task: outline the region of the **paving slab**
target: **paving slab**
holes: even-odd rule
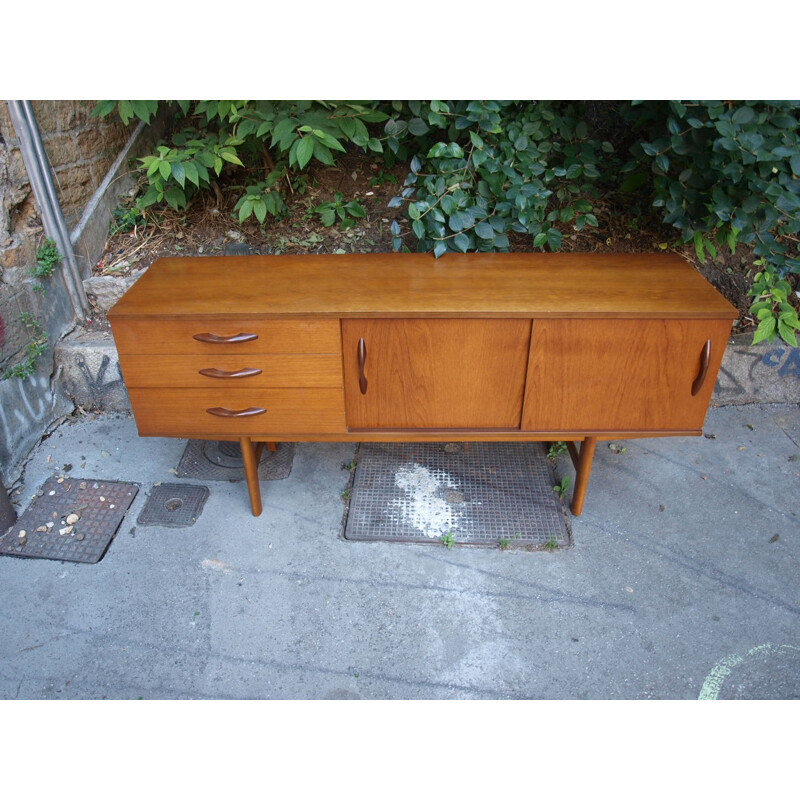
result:
[[[264,514],[253,518],[242,482],[211,482],[202,514],[190,528],[139,526],[135,522],[154,483],[181,483],[175,474],[186,440],[138,439],[133,419],[123,414],[100,414],[66,421],[35,449],[13,501],[21,512],[44,481],[72,464],[71,476],[135,482],[142,486],[103,560],[92,565],[0,556],[0,698],[387,699],[656,699],[795,698],[800,696],[800,522],[796,505],[800,474],[800,407],[786,404],[710,409],[703,437],[622,441],[598,447],[583,516],[571,520],[573,547],[549,552],[345,540],[341,531],[352,444],[297,444],[292,472],[283,480],[261,482]],[[573,474],[567,458],[558,464],[562,474]]]

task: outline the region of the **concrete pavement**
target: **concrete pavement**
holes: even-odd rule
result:
[[[134,420],[123,414],[98,414],[66,421],[39,445],[26,466],[20,492],[11,496],[20,513],[46,478],[72,463],[70,476],[140,482],[141,490],[103,560],[95,565],[0,557],[0,698],[288,698],[443,699],[447,698],[800,698],[800,518],[796,504],[800,477],[800,409],[796,404],[731,406],[709,410],[704,437],[638,440],[598,446],[584,513],[571,521],[574,547],[552,553],[433,545],[349,542],[341,536],[351,444],[298,444],[290,477],[262,484],[263,515],[250,516],[244,484],[209,482],[211,494],[198,521],[190,528],[142,527],[135,521],[154,482],[172,482],[185,441],[137,438]],[[562,457],[561,474],[572,474],[571,465]]]

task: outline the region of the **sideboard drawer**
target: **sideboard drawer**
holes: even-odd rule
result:
[[[224,353],[204,355],[122,355],[120,361],[126,386],[133,388],[210,388],[221,390],[261,387],[341,387],[343,383],[341,357],[337,354],[250,354],[230,355]]]
[[[113,335],[119,354],[157,355],[180,354],[211,355],[265,353],[341,353],[339,321],[334,319],[264,319],[221,315],[217,317],[197,317],[190,320],[168,320],[161,318],[139,318],[135,319],[115,318],[112,322]],[[198,341],[197,336],[212,341]]]
[[[129,395],[140,435],[151,436],[189,436],[193,434],[228,437],[258,435],[304,433],[339,433],[346,430],[342,389],[338,388],[294,388],[238,389],[221,392],[207,389],[153,389],[131,388]],[[236,412],[255,409],[264,409],[263,413],[240,416],[220,416],[207,409],[225,410]]]

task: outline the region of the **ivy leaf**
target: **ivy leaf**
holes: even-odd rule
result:
[[[547,232],[547,242],[552,251],[560,249],[562,241],[562,233],[558,230],[554,228],[550,228]]]
[[[430,129],[428,125],[419,117],[413,117],[408,124],[408,129],[411,134],[415,136],[421,136],[427,133]]]
[[[774,316],[770,316],[760,322],[754,334],[752,344],[755,344],[761,341],[767,340],[771,341],[775,338],[777,326],[777,321]]]
[[[172,176],[179,184],[183,188],[185,184],[186,176],[184,165],[181,162],[177,161],[171,164],[171,172]]]
[[[454,246],[461,252],[466,252],[469,246],[469,237],[463,233],[459,233],[454,237],[453,242]]]
[[[745,125],[751,122],[755,117],[755,112],[750,106],[742,106],[735,111],[731,119],[735,123],[741,125]]]
[[[447,251],[447,245],[445,241],[439,240],[434,243],[433,251],[434,255],[437,259]]]
[[[313,136],[304,136],[297,145],[296,157],[298,166],[301,170],[304,169],[312,157],[314,149],[314,140]]]
[[[475,232],[480,238],[488,240],[494,240],[495,236],[494,228],[487,221],[480,221],[475,227]]]
[[[265,220],[267,212],[267,207],[265,202],[262,198],[253,203],[253,210],[258,221],[263,224]]]

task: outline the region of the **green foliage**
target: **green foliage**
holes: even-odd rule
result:
[[[554,462],[556,461],[559,456],[569,451],[566,442],[561,441],[551,443],[547,453],[547,458]]]
[[[452,532],[448,532],[441,537],[441,541],[443,545],[449,549],[453,547],[455,543],[454,537]]]
[[[506,538],[502,536],[499,540],[498,544],[500,549],[504,550],[508,549],[510,545],[510,541]]]
[[[399,183],[399,179],[395,174],[380,169],[376,175],[369,179],[368,184],[371,187],[380,187],[387,184],[395,184]]]
[[[559,484],[552,486],[553,490],[559,497],[563,499],[571,483],[571,478],[568,476],[564,476],[561,480]]]
[[[791,291],[790,285],[787,280],[778,279],[776,268],[763,259],[756,261],[756,265],[764,268],[754,276],[754,282],[750,294],[756,299],[750,308],[750,312],[759,322],[754,335],[753,344],[766,340],[771,342],[779,335],[788,345],[798,347],[796,331],[800,329],[797,309],[787,301]]]
[[[132,232],[136,227],[143,227],[146,223],[143,211],[137,206],[126,206],[122,205],[114,209],[112,213],[112,219],[109,224],[109,235]]]
[[[0,381],[15,378],[22,380],[32,375],[35,371],[37,359],[48,347],[48,334],[43,330],[41,322],[28,312],[23,312],[19,318],[29,331],[30,339],[25,351],[25,356],[22,361],[15,365],[6,369],[0,377]]]
[[[389,149],[399,148],[400,139],[412,136],[418,149],[410,160],[411,172],[400,195],[389,202],[390,207],[406,206],[418,251],[431,251],[438,257],[448,251],[507,251],[509,231],[531,235],[533,248],[560,249],[563,233],[560,227],[571,226],[577,230],[597,224],[591,202],[602,152],[612,152],[612,145],[591,139],[579,103],[487,101],[412,101],[384,125]],[[402,229],[395,223],[392,229],[395,250],[402,247]]]
[[[364,217],[366,212],[359,202],[354,200],[345,202],[342,192],[336,192],[333,201],[320,204],[310,209],[309,214],[319,214],[322,224],[327,227],[331,227],[339,218],[342,231],[354,227],[357,219]]]
[[[98,102],[92,112],[92,116],[103,118],[107,116],[116,109],[121,120],[126,126],[135,117],[149,124],[151,120],[156,114],[158,110],[159,100],[106,100]]]
[[[558,548],[558,544],[554,536],[551,536],[545,544],[544,547],[546,550],[553,551]]]
[[[34,277],[39,278],[48,278],[52,276],[55,267],[61,263],[62,259],[61,255],[54,240],[47,238],[44,242],[37,250],[37,261],[36,265],[31,272]]]
[[[236,204],[234,211],[238,213],[239,222],[243,222],[253,214],[260,223],[265,223],[267,215],[278,217],[285,215],[288,211],[281,195],[276,186],[281,176],[280,172],[272,171],[265,181],[246,187],[245,192]]]
[[[183,124],[167,143],[160,143],[154,153],[140,159],[148,184],[147,190],[137,202],[140,211],[163,202],[176,210],[185,208],[197,191],[213,188],[218,191],[217,181],[224,171],[239,168],[249,173],[260,172],[266,180],[248,182],[235,207],[241,221],[253,216],[263,223],[267,215],[278,216],[286,210],[278,185],[292,171],[303,171],[312,160],[328,165],[334,164],[336,154],[345,152],[348,142],[366,151],[381,152],[382,144],[370,135],[367,125],[385,121],[387,114],[377,109],[377,103],[306,101],[248,101],[214,100],[210,101],[165,101]],[[158,110],[156,101],[100,101],[92,113],[104,117],[116,109],[125,123],[135,116],[148,122]]]
[[[701,262],[708,253],[715,258],[719,247],[728,246],[733,251],[737,242],[753,243],[755,255],[766,259],[782,278],[789,271],[800,272],[800,259],[791,251],[784,237],[792,237],[800,231],[800,101],[682,101],[637,103],[626,113],[641,135],[641,141],[632,147],[634,159],[621,168],[643,182],[649,178],[636,170],[650,165],[654,205],[664,209],[663,221],[679,229],[683,243],[693,242]]]

